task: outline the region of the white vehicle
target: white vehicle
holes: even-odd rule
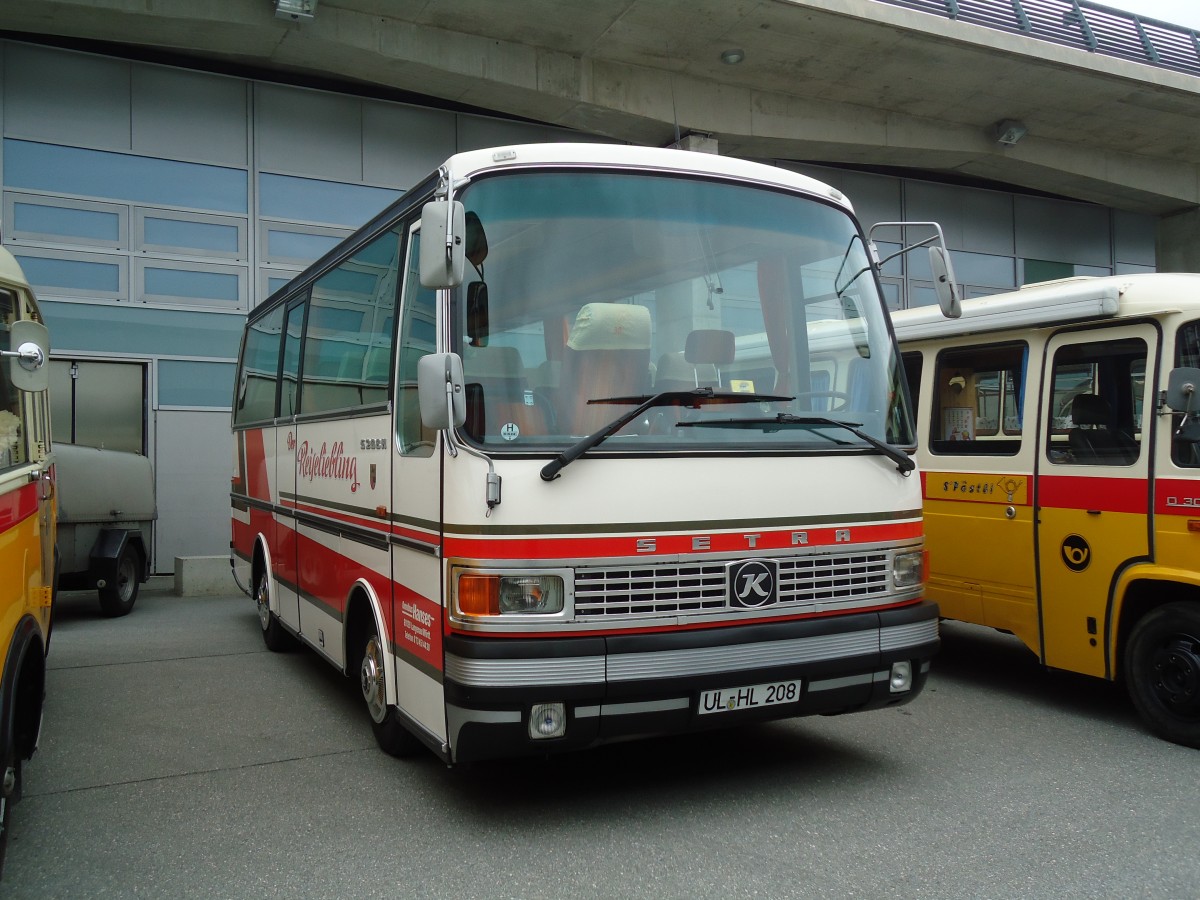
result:
[[[633,736],[698,730],[771,718],[851,712],[907,702],[920,692],[938,643],[937,608],[923,599],[920,484],[905,448],[915,445],[899,364],[866,238],[839,192],[788,170],[704,154],[619,146],[549,143],[461,153],[254,311],[247,323],[235,388],[232,523],[235,574],[252,588],[267,646],[282,650],[297,637],[348,675],[358,676],[379,744],[398,756],[425,745],[447,762],[574,749]]]
[[[110,617],[124,616],[133,610],[141,584],[149,579],[153,527],[157,517],[153,468],[149,458],[135,453],[56,442],[54,452],[59,491],[57,545],[59,552],[59,587],[66,590],[96,589],[102,613]]]

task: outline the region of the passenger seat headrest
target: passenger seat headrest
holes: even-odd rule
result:
[[[516,347],[500,346],[474,347],[468,346],[464,348],[463,362],[464,376],[467,381],[483,378],[490,379],[514,379],[523,378],[525,373],[520,351]]]
[[[709,363],[692,364],[686,360],[684,352],[680,351],[674,351],[662,355],[657,363],[656,383],[673,382],[686,383],[690,385],[714,383],[717,379],[717,371],[715,366]]]
[[[651,343],[650,314],[646,307],[628,304],[608,303],[587,303],[580,309],[568,335],[567,346],[574,350],[649,350]]]
[[[1108,403],[1103,397],[1093,394],[1077,394],[1072,401],[1071,419],[1074,425],[1107,425],[1110,420],[1110,408]]]
[[[706,363],[721,366],[733,364],[735,356],[735,339],[732,331],[717,329],[698,329],[690,332],[687,336],[685,344],[685,357],[688,362],[700,364]]]

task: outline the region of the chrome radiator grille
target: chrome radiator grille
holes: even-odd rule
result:
[[[705,563],[603,568],[578,568],[575,574],[575,615],[579,617],[674,615],[718,611],[728,607],[727,567],[725,563]],[[859,554],[810,556],[778,559],[778,602],[774,608],[820,605],[822,611],[841,604],[852,605],[889,593],[890,554],[885,551]]]

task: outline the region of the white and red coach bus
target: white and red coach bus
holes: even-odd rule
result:
[[[233,565],[255,600],[267,646],[279,650],[299,639],[360,684],[382,748],[399,756],[425,745],[447,762],[574,749],[632,736],[684,732],[765,719],[858,711],[907,702],[920,693],[939,641],[937,607],[924,599],[920,483],[907,452],[915,447],[904,379],[867,239],[838,191],[784,169],[699,153],[618,146],[548,143],[461,153],[256,309],[246,325],[234,396]]]

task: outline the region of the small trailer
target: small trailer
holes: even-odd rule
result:
[[[102,613],[112,617],[127,615],[133,608],[140,585],[149,578],[153,526],[157,517],[153,468],[148,457],[134,453],[57,443],[53,447],[58,489],[58,516],[59,588],[67,590],[97,589]]]

